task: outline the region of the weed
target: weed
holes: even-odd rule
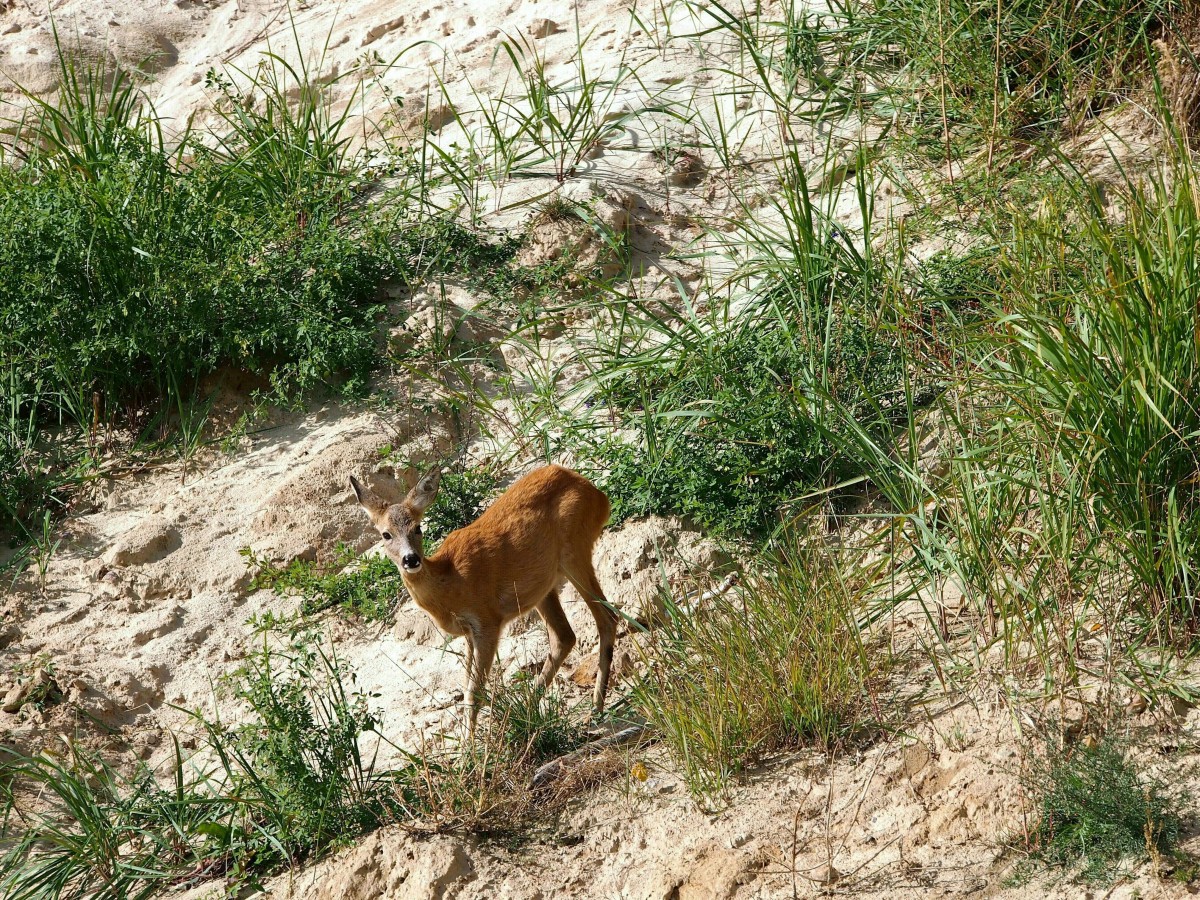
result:
[[[237,727],[197,718],[205,736],[209,768],[199,769],[174,742],[173,781],[164,785],[145,764],[127,778],[97,756],[73,745],[68,757],[17,757],[5,767],[4,855],[0,859],[0,887],[6,900],[69,898],[146,900],[174,887],[226,874],[235,886],[249,886],[281,866],[324,852],[390,820],[410,817],[409,767],[382,772],[360,744],[363,734],[378,733],[379,717],[367,706],[371,698],[346,690],[344,668],[333,653],[303,642],[283,651],[263,647],[227,682],[232,695],[245,703],[249,716]],[[31,787],[42,792],[42,801],[28,809],[22,799]]]
[[[1162,783],[1146,774],[1121,743],[1107,736],[1091,747],[1081,746],[1068,748],[1053,740],[1048,744],[1045,756],[1035,761],[1023,775],[1024,786],[1034,800],[1036,820],[1026,843],[1034,857],[1050,865],[1069,867],[1080,865],[1083,878],[1089,881],[1112,881],[1123,861],[1157,859],[1172,856],[1180,836],[1179,797],[1169,794]]]
[[[396,566],[385,556],[373,556],[360,559],[346,544],[338,544],[334,564],[326,566],[309,560],[295,559],[280,569],[264,557],[256,557],[248,547],[240,551],[253,573],[250,590],[271,589],[280,594],[295,593],[301,596],[301,613],[311,615],[336,606],[343,614],[369,621],[390,621],[404,591],[402,579]]]

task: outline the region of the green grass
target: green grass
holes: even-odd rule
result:
[[[256,885],[264,875],[343,845],[387,821],[411,818],[416,796],[407,785],[417,772],[410,762],[394,770],[381,770],[362,742],[363,734],[378,733],[380,723],[368,696],[347,689],[348,673],[332,651],[304,641],[278,651],[265,646],[225,681],[232,698],[246,705],[247,718],[233,727],[196,716],[204,737],[202,754],[185,759],[178,741],[173,744],[172,777],[165,782],[142,763],[128,776],[94,753],[73,745],[67,756],[16,757],[4,767],[3,855],[0,859],[0,891],[6,900],[144,900],[176,888],[224,875],[236,890]]]
[[[1045,756],[1035,761],[1023,775],[1024,787],[1033,800],[1035,821],[1025,843],[1032,857],[1048,865],[1077,869],[1084,881],[1110,883],[1120,875],[1122,865],[1150,860],[1156,864],[1174,855],[1181,833],[1180,806],[1184,799],[1144,771],[1144,767],[1130,756],[1128,748],[1109,736],[1090,747],[1066,748],[1052,741]]]
[[[662,736],[695,795],[709,800],[727,798],[734,778],[772,753],[806,746],[831,750],[863,734],[874,715],[872,695],[888,667],[878,648],[867,648],[858,628],[871,572],[801,537],[785,552],[758,561],[746,585],[695,610],[684,610],[669,601],[666,622],[652,633],[647,673],[633,691],[633,703]]]

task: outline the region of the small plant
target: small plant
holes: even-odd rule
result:
[[[1124,861],[1160,860],[1173,855],[1181,833],[1178,806],[1182,798],[1170,794],[1162,783],[1146,773],[1119,741],[1107,736],[1091,746],[1067,747],[1054,739],[1048,743],[1044,757],[1035,760],[1023,775],[1024,787],[1033,799],[1036,819],[1025,843],[1034,857],[1052,866],[1080,867],[1085,881],[1111,881]]]
[[[480,516],[490,500],[495,497],[502,483],[498,471],[489,465],[449,472],[442,476],[438,496],[423,516],[422,527],[430,543],[427,552],[431,552],[447,534],[472,522]]]
[[[45,593],[47,575],[50,563],[53,557],[61,543],[61,538],[55,536],[55,532],[52,513],[46,509],[42,515],[40,532],[34,540],[33,555],[38,574],[40,590]]]
[[[387,621],[391,619],[404,591],[402,579],[396,566],[385,556],[358,558],[346,544],[338,544],[333,565],[322,565],[309,560],[295,559],[282,568],[275,566],[267,558],[255,556],[249,547],[240,551],[254,575],[250,586],[251,590],[270,589],[281,595],[292,593],[301,595],[301,613],[311,615],[336,606],[343,614],[371,621]]]
[[[491,694],[489,731],[502,738],[503,751],[515,762],[523,766],[534,766],[574,750],[586,740],[586,734],[580,709],[569,706],[563,697],[552,689],[538,688],[531,677],[521,675]]]
[[[383,772],[362,743],[364,734],[378,735],[379,721],[366,696],[346,689],[347,673],[334,654],[303,639],[284,650],[262,649],[226,682],[227,690],[246,705],[247,719],[234,727],[196,717],[205,737],[205,768],[183,757],[178,740],[174,744],[173,779],[165,784],[143,764],[128,778],[95,754],[73,745],[68,756],[16,757],[3,771],[5,812],[0,839],[0,890],[6,900],[148,900],[174,887],[225,875],[236,888],[256,884],[263,875],[334,848],[386,822],[414,816],[414,796],[406,786],[415,769],[408,765]],[[26,803],[29,789],[37,789],[52,805]]]

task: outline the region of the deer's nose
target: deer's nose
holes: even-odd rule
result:
[[[405,569],[410,570],[415,570],[419,568],[421,563],[419,555],[415,553],[412,553],[402,556],[402,564]]]

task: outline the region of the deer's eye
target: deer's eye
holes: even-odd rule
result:
[[[389,541],[393,538],[389,531],[382,532],[382,536],[385,541]]]

